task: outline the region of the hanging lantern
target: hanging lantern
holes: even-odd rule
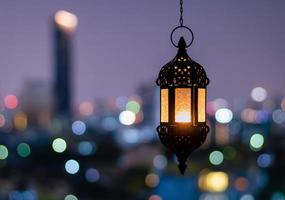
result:
[[[204,142],[209,131],[209,128],[206,124],[206,105],[207,85],[209,84],[209,80],[203,67],[188,56],[187,49],[192,43],[194,39],[193,33],[191,29],[183,25],[183,20],[182,15],[183,11],[182,6],[182,0],[180,2],[181,10],[180,26],[176,27],[171,34],[171,41],[174,46],[178,48],[177,55],[168,63],[162,67],[159,74],[156,82],[159,87],[160,85],[160,124],[157,129],[161,142],[169,149],[176,154],[179,163],[178,168],[183,175],[187,166],[186,163],[187,159],[191,152],[201,146]],[[173,33],[178,29],[185,29],[189,31],[192,37],[191,42],[187,45],[183,37],[181,37],[177,46],[173,40]]]

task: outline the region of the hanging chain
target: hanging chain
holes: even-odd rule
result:
[[[192,38],[191,39],[189,43],[187,45],[186,43],[186,48],[187,48],[193,43],[194,39],[194,35],[192,30],[188,27],[183,25],[183,0],[180,0],[180,17],[179,21],[180,25],[174,28],[172,31],[170,36],[171,42],[173,45],[174,46],[178,48],[179,48],[177,44],[175,42],[174,44],[173,36],[174,32],[178,29],[185,29],[190,33]]]
[[[180,26],[183,26],[183,0],[180,0],[180,21],[179,19],[180,23]]]

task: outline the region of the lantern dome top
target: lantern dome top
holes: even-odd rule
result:
[[[190,58],[187,53],[186,49],[186,45],[185,41],[183,37],[181,37],[178,44],[178,50],[177,54],[174,59],[169,62],[161,68],[160,72],[156,81],[157,85],[158,85],[162,87],[190,87],[192,86],[205,87],[209,84],[209,80],[204,69],[201,65]]]

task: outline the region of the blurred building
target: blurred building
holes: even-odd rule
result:
[[[52,97],[52,93],[50,85],[46,82],[39,80],[30,80],[25,83],[23,87],[21,96],[20,98],[22,111],[27,115],[28,121],[29,126],[38,127],[47,127],[51,119]]]
[[[55,65],[54,63],[55,68],[54,73],[55,73],[54,86],[54,107],[55,115],[59,117],[63,117],[67,118],[71,115],[72,93],[72,36],[77,26],[77,17],[73,14],[66,11],[61,10],[55,14],[54,23],[54,31]]]
[[[139,86],[137,90],[140,97],[142,101],[142,112],[144,116],[144,118],[142,124],[143,125],[153,125],[157,124],[156,118],[156,114],[160,112],[159,111],[158,107],[154,104],[156,95],[156,88],[154,84],[152,83],[144,83]]]

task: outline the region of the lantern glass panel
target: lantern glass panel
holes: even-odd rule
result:
[[[206,89],[202,88],[198,88],[198,122],[205,122],[206,120]]]
[[[169,116],[169,112],[168,108],[169,110],[168,94],[168,89],[161,89],[161,122],[167,122],[169,121],[168,116]]]
[[[186,123],[187,122],[191,122],[191,88],[176,88],[175,91],[175,122],[182,122]]]

